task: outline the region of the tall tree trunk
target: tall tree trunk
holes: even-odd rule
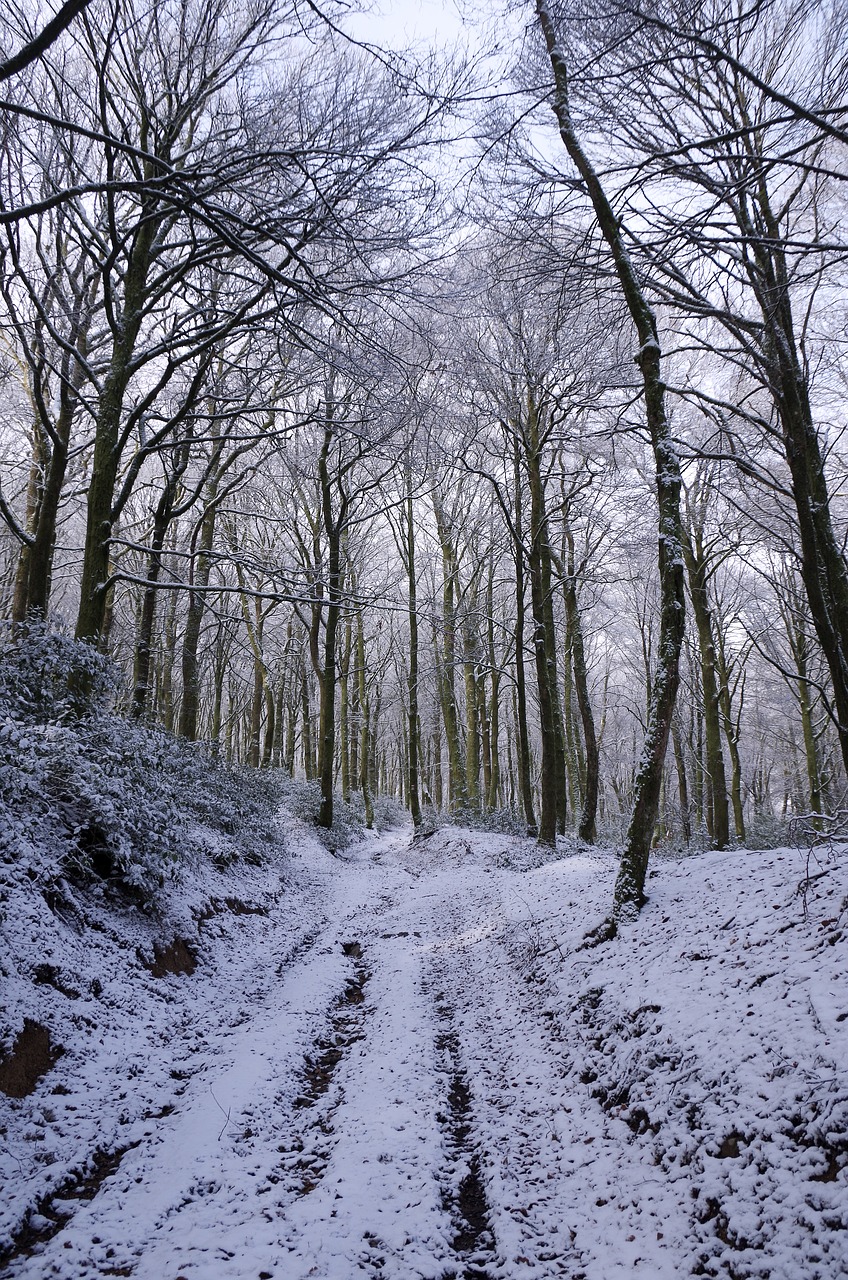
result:
[[[677,717],[674,716],[671,729],[674,755],[678,780],[678,787],[682,830],[685,843],[689,845],[691,841],[691,822],[687,781],[684,752]]]
[[[477,680],[477,637],[474,630],[473,612],[469,611],[463,624],[463,668],[466,714],[466,734],[465,771],[467,790],[467,802],[470,809],[478,810],[480,806],[480,725]]]
[[[318,467],[324,532],[327,540],[328,556],[327,600],[320,710],[320,747],[319,762],[322,799],[318,819],[319,826],[329,830],[333,824],[335,753],[335,704],[337,632],[341,611],[341,541],[345,526],[348,500],[339,475],[335,481],[338,497],[338,511],[333,510],[333,486],[328,467],[329,452],[335,438],[335,428],[333,420],[333,402],[328,392],[326,399],[327,418]]]
[[[316,777],[316,770],[312,739],[312,731],[310,707],[310,696],[307,667],[304,661],[302,671],[301,694],[302,724],[302,750],[305,776],[308,782]]]
[[[161,573],[164,542],[172,515],[174,494],[173,486],[167,482],[156,508],[148,560],[148,564],[137,638],[134,668],[135,680],[131,708],[132,718],[141,719],[147,715],[151,672],[153,630],[158,591],[157,586]]]
[[[146,220],[141,221],[135,236],[125,279],[121,322],[116,331],[109,368],[95,414],[93,463],[88,492],[85,541],[80,588],[80,601],[76,630],[77,638],[96,643],[101,637],[106,612],[115,487],[120,463],[120,432],[125,394],[133,372],[132,358],[143,317],[143,307],[157,223],[152,211]],[[149,178],[153,176],[152,162],[145,162]]]
[[[349,613],[345,623],[343,642],[339,658],[339,699],[340,705],[339,718],[340,760],[341,787],[343,802],[348,803],[350,798],[351,786],[350,733],[349,683],[352,648],[352,624]]]
[[[719,702],[722,719],[722,724],[731,764],[731,798],[736,836],[741,843],[746,839],[742,795],[742,773],[739,749],[739,720],[734,720],[730,682],[730,671],[726,653],[724,638],[719,628],[716,649],[717,673],[719,684]]]
[[[24,622],[30,609],[29,600],[30,567],[32,558],[33,542],[38,526],[41,479],[46,462],[45,441],[37,423],[34,427],[33,453],[30,465],[27,485],[24,530],[27,537],[20,547],[12,601],[12,620],[16,625]]]
[[[706,764],[710,796],[707,812],[707,828],[716,848],[725,849],[729,841],[729,816],[726,779],[721,740],[721,724],[713,626],[708,591],[708,565],[697,529],[693,534],[684,534],[682,544],[699,644],[700,670],[704,712]]]
[[[360,609],[357,613],[356,642],[356,667],[358,694],[361,722],[359,751],[360,783],[365,811],[366,826],[369,830],[373,828],[373,806],[371,781],[373,768],[372,757],[372,746],[369,719],[369,703],[365,662],[365,652],[362,614]]]
[[[537,678],[541,740],[541,811],[538,839],[540,844],[555,846],[557,829],[564,829],[566,796],[565,755],[556,660],[556,640],[553,624],[551,556],[541,466],[541,445],[539,409],[532,391],[527,391],[524,462],[527,470],[531,502],[529,567],[530,571],[534,650]]]
[[[160,717],[164,728],[169,732],[173,732],[174,722],[173,665],[176,643],[177,619],[177,592],[171,592],[166,606],[163,633],[161,676],[161,702]]]
[[[654,455],[659,521],[659,567],[661,602],[660,629],[657,663],[652,686],[649,718],[643,752],[636,772],[634,805],[614,896],[614,919],[633,919],[645,901],[644,887],[654,827],[656,823],[663,769],[679,681],[679,664],[685,629],[685,600],[682,559],[680,501],[681,482],[679,462],[665,411],[660,348],[656,321],[628,256],[621,223],[610,204],[603,187],[574,130],[570,113],[568,69],[546,0],[537,0],[537,12],[551,63],[555,85],[553,105],[563,143],[582,180],[593,207],[598,226],[610,250],[621,289],[641,342],[637,362],[642,376],[646,416]]]
[[[565,603],[571,638],[571,649],[575,687],[583,731],[586,767],[582,808],[578,831],[580,839],[587,843],[595,841],[599,787],[600,755],[589,691],[583,632],[576,589],[573,540],[569,530],[567,572],[564,579]]]
[[[433,503],[442,554],[443,578],[442,611],[442,640],[443,650],[441,664],[440,697],[448,752],[449,792],[451,808],[455,811],[464,808],[468,800],[466,773],[460,748],[459,721],[455,689],[456,647],[456,579],[457,575],[455,557],[445,514],[437,495],[434,490]]]
[[[487,589],[487,624],[488,658],[491,686],[488,719],[489,757],[490,765],[486,805],[489,810],[495,810],[501,804],[500,793],[501,786],[499,744],[500,720],[499,697],[501,672],[498,666],[495,644],[494,605],[494,555],[490,555]]]
[[[199,707],[200,675],[198,656],[199,641],[205,609],[205,593],[208,588],[212,564],[211,553],[214,544],[219,476],[216,470],[207,484],[205,496],[206,506],[200,525],[196,557],[190,564],[190,588],[186,624],[183,639],[181,662],[183,692],[179,723],[179,735],[191,741],[196,739]]]
[[[422,826],[422,817],[420,797],[419,762],[420,724],[419,711],[419,658],[415,531],[413,514],[412,478],[408,460],[405,470],[406,491],[405,502],[406,565],[408,584],[408,609],[409,647],[407,728],[408,744],[408,786],[409,806],[415,832]]]
[[[258,768],[260,764],[260,748],[264,684],[263,679],[263,665],[260,656],[254,654],[254,671],[253,688],[250,707],[248,764],[252,768]]]
[[[517,733],[517,762],[518,782],[528,835],[538,835],[533,801],[531,772],[529,733],[527,718],[526,679],[524,650],[525,622],[525,553],[523,543],[523,503],[521,479],[519,443],[517,433],[514,438],[513,477],[514,484],[515,524],[514,558],[516,595],[515,667],[515,714]]]

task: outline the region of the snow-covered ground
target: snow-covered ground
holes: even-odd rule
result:
[[[528,842],[447,828],[413,846],[406,830],[382,834],[334,858],[304,831],[288,840],[294,855],[263,867],[240,867],[174,892],[165,922],[89,894],[55,903],[12,878],[2,905],[4,1006],[0,1040],[7,1051],[28,1017],[65,1050],[27,1097],[0,1097],[0,1242],[9,1278],[132,1276],[140,1280],[306,1279],[511,1280],[713,1277],[828,1280],[848,1274],[848,855],[836,851],[809,864],[804,851],[728,852],[657,861],[646,910],[613,941],[586,950],[583,936],[608,910],[616,865],[612,856],[575,853],[537,867]],[[174,958],[196,957],[195,971],[155,976],[145,964],[178,936]]]

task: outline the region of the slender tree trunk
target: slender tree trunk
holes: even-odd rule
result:
[[[679,462],[665,411],[660,349],[656,321],[627,254],[621,222],[616,216],[597,175],[576,136],[570,115],[568,70],[546,0],[537,0],[537,11],[554,75],[555,89],[553,105],[563,143],[582,180],[593,207],[598,226],[610,250],[622,291],[639,337],[640,347],[637,359],[643,382],[646,417],[654,454],[659,515],[659,567],[661,606],[658,657],[652,685],[650,712],[643,751],[636,774],[634,805],[614,897],[614,919],[633,919],[645,901],[644,888],[653,832],[657,816],[663,769],[679,681],[679,661],[685,630],[685,601],[682,559],[680,501],[681,482]]]
[[[463,667],[466,713],[466,735],[465,772],[467,787],[467,802],[470,809],[478,810],[480,806],[480,727],[478,709],[477,668],[477,637],[473,630],[472,614],[465,618],[463,629]]]
[[[327,608],[326,615],[320,709],[320,749],[319,762],[322,799],[318,819],[319,826],[329,830],[333,824],[336,717],[335,712],[337,630],[341,612],[341,543],[345,525],[348,501],[339,476],[334,483],[338,494],[338,512],[333,508],[333,487],[328,468],[329,452],[335,438],[332,397],[328,391],[326,399],[327,420],[318,467],[321,494],[322,516],[328,551]]]
[[[46,462],[46,456],[43,436],[37,424],[34,428],[33,451],[28,478],[24,529],[31,539],[37,531],[38,524],[41,478]],[[29,611],[35,612],[29,603],[30,568],[34,544],[29,539],[20,546],[12,604],[12,622],[19,625],[24,622]]]
[[[213,746],[213,753],[216,757],[219,753],[222,723],[224,680],[227,665],[225,648],[222,642],[222,629],[219,628],[218,644],[216,649],[213,667],[214,688],[213,699],[213,710],[210,736]]]
[[[146,579],[147,583],[144,591],[135,654],[135,679],[131,709],[132,718],[143,719],[147,713],[148,707],[152,653],[153,630],[158,592],[157,587],[161,572],[163,547],[173,508],[173,488],[168,483],[160,498],[155,512]]]
[[[569,542],[569,571],[565,579],[565,594],[566,612],[570,622],[572,659],[576,694],[582,723],[586,766],[584,795],[578,832],[581,840],[587,843],[595,841],[599,787],[600,756],[589,690],[582,625],[577,598],[573,559],[573,543]]]
[[[456,646],[456,623],[455,608],[456,586],[456,563],[446,519],[440,502],[434,492],[433,502],[442,553],[443,575],[442,619],[443,632],[442,637],[443,650],[441,665],[440,696],[448,752],[449,792],[451,808],[455,810],[464,808],[468,800],[466,773],[460,749],[459,722],[455,690]]]
[[[488,726],[490,768],[486,803],[488,810],[494,810],[501,804],[500,793],[501,785],[499,743],[500,723],[499,697],[501,672],[498,666],[495,644],[494,603],[494,555],[490,556],[487,590],[487,623],[488,657],[491,686],[489,701]]]
[[[683,553],[689,579],[690,594],[699,642],[700,669],[704,711],[706,758],[706,766],[710,790],[710,801],[707,812],[707,827],[716,848],[723,849],[729,842],[729,817],[726,779],[721,740],[721,723],[712,618],[708,592],[708,567],[697,531],[694,536],[683,535]]]
[[[716,651],[717,669],[719,684],[719,702],[722,719],[722,724],[731,764],[731,797],[736,835],[741,843],[746,839],[742,795],[742,770],[738,743],[739,735],[739,725],[734,722],[730,684],[730,673],[722,634],[719,628]]]
[[[312,740],[312,734],[310,708],[310,696],[307,671],[305,662],[302,671],[301,696],[302,720],[302,748],[304,768],[304,773],[307,781],[313,780],[316,775],[315,763]]]
[[[409,649],[407,727],[408,745],[408,789],[409,805],[414,831],[418,831],[423,823],[420,800],[419,759],[420,730],[419,725],[419,657],[415,539],[411,472],[407,461],[406,472],[405,528],[406,542],[406,564],[408,584],[408,607]]]
[[[688,790],[685,762],[685,757],[677,718],[675,716],[672,722],[672,741],[677,774],[682,829],[684,840],[687,846],[691,843],[691,823]]]
[[[527,718],[526,678],[524,651],[525,621],[525,571],[523,539],[523,505],[518,437],[516,433],[514,447],[514,470],[515,534],[514,557],[516,594],[515,669],[516,674],[515,691],[515,714],[517,733],[517,766],[519,787],[528,835],[538,835],[533,801],[531,771],[529,733]]]
[[[350,664],[352,653],[352,624],[348,614],[344,630],[344,638],[339,659],[339,695],[340,707],[339,716],[340,768],[342,797],[345,803],[349,802],[351,787],[350,736],[349,689]]]
[[[559,697],[552,604],[552,577],[548,525],[541,471],[540,430],[537,405],[532,392],[528,390],[525,435],[525,465],[527,469],[531,502],[529,567],[530,571],[534,647],[540,716],[541,748],[541,811],[538,839],[540,844],[555,846],[557,829],[564,829],[566,792],[564,743]]]
[[[212,563],[211,554],[214,542],[217,506],[216,500],[219,477],[216,473],[206,486],[206,507],[200,526],[196,559],[191,563],[190,589],[181,660],[183,696],[180,710],[179,735],[191,741],[196,739],[199,707],[200,675],[198,656],[199,641],[205,609],[205,593],[209,583]]]
[[[174,722],[173,665],[176,642],[177,620],[177,592],[171,592],[166,606],[163,633],[163,644],[161,678],[161,720],[164,728],[169,732],[173,732]]]
[[[258,768],[260,764],[260,748],[264,684],[263,679],[263,665],[260,657],[254,655],[254,673],[252,697],[250,706],[248,763],[251,768]]]
[[[371,781],[373,768],[369,708],[362,613],[358,610],[356,620],[356,669],[360,722],[359,763],[359,778],[365,812],[366,828],[370,830],[373,826],[373,806]]]

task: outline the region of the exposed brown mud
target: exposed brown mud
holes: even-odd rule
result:
[[[39,1081],[56,1063],[65,1051],[62,1046],[53,1044],[49,1029],[37,1021],[25,1019],[23,1029],[19,1032],[9,1053],[0,1060],[0,1091],[13,1098],[22,1098],[33,1092]]]
[[[154,944],[154,957],[152,961],[146,961],[145,966],[154,977],[160,978],[168,974],[181,975],[190,975],[194,973],[197,965],[196,955],[184,938],[176,937],[169,945],[165,946]]]

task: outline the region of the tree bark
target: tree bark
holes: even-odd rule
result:
[[[533,802],[526,692],[526,678],[524,652],[526,594],[525,579],[525,555],[523,543],[523,503],[521,482],[519,441],[516,434],[514,442],[514,476],[515,530],[514,553],[516,599],[515,662],[516,683],[515,714],[517,725],[517,768],[519,789],[528,835],[535,836],[538,832]]]
[[[600,755],[589,689],[582,624],[578,603],[574,569],[573,540],[569,531],[567,536],[569,557],[566,576],[564,581],[566,610],[571,632],[571,647],[576,695],[582,723],[586,765],[585,785],[582,808],[578,831],[580,839],[587,843],[594,843],[596,832],[600,766]]]
[[[418,831],[422,824],[419,753],[420,734],[419,717],[419,657],[415,537],[411,472],[408,463],[405,472],[406,488],[405,503],[406,565],[408,584],[408,607],[409,647],[407,728],[408,742],[408,800],[414,831]]]
[[[681,483],[679,462],[666,415],[661,370],[661,354],[656,321],[627,254],[621,227],[603,187],[574,130],[570,112],[568,71],[546,0],[537,0],[537,11],[556,83],[553,104],[561,139],[585,186],[600,230],[612,256],[615,270],[641,344],[636,361],[642,375],[646,416],[655,462],[657,499],[659,514],[659,568],[661,600],[659,649],[651,693],[650,713],[643,750],[636,772],[634,805],[615,891],[613,911],[615,920],[633,919],[646,899],[644,889],[652,838],[658,810],[663,768],[679,681],[679,664],[685,628],[685,603],[681,541],[680,493]]]
[[[689,580],[690,593],[699,644],[700,672],[704,714],[706,761],[706,769],[709,782],[709,801],[707,807],[707,828],[716,849],[725,849],[729,841],[729,816],[726,777],[721,741],[721,722],[712,617],[708,591],[708,565],[699,534],[695,532],[682,535],[683,553]]]

